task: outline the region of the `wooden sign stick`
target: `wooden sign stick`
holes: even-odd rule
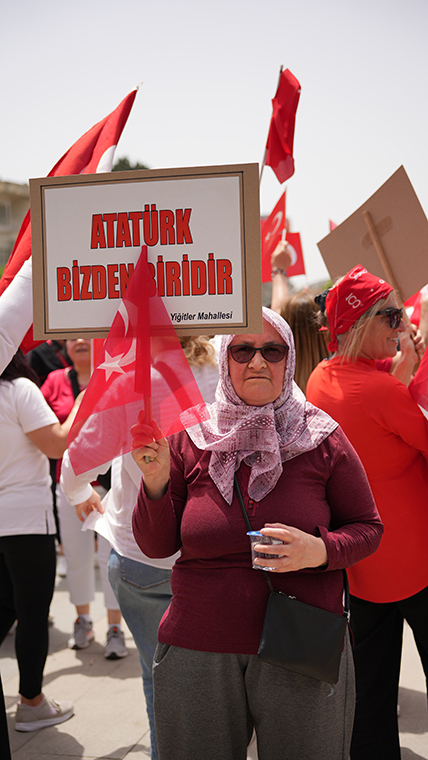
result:
[[[363,211],[362,214],[370,235],[370,237],[384,272],[386,281],[394,288],[397,296],[398,306],[403,309],[403,321],[408,325],[410,325],[410,320],[405,309],[401,292],[398,286],[384,250],[382,246],[374,224],[370,214],[368,211]],[[418,364],[421,359],[421,354],[418,354],[419,359]],[[409,336],[413,339],[412,332]]]
[[[371,239],[380,263],[384,271],[385,279],[394,289],[398,295],[399,307],[403,307],[403,301],[401,292],[397,284],[393,273],[381,243],[374,224],[370,214],[368,211],[363,211],[362,215],[369,232]]]

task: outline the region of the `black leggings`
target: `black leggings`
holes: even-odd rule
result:
[[[30,700],[42,692],[43,672],[48,650],[48,615],[54,589],[56,560],[54,535],[36,535],[0,536],[0,644],[4,639],[16,618],[18,622],[15,637],[15,647],[20,676],[19,694]]]
[[[412,629],[426,679],[428,675],[428,587],[411,597],[393,603],[373,603],[351,596],[351,625],[354,635],[354,654],[356,681],[357,702],[351,750],[351,760],[399,760],[401,756],[400,752],[397,713],[397,704],[402,646],[403,623],[405,619]]]

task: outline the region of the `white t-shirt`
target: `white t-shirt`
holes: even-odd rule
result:
[[[95,530],[106,538],[118,554],[132,560],[163,569],[171,569],[175,561],[180,556],[179,552],[168,558],[157,559],[148,557],[142,553],[135,541],[132,531],[132,513],[137,500],[141,477],[141,472],[132,457],[131,453],[115,458],[112,462],[80,475],[75,475],[67,451],[62,459],[61,486],[68,500],[74,505],[81,503],[91,496],[92,490],[90,483],[95,480],[98,473],[105,473],[111,463],[111,489],[103,500],[104,515],[93,512],[86,518],[83,528]],[[200,366],[190,366],[206,403],[213,403],[218,379],[218,368],[217,359],[219,342],[214,345],[216,352],[216,363]]]
[[[25,434],[59,421],[46,402],[39,388],[29,379],[23,377],[10,381],[0,380],[0,535],[51,534],[56,533],[52,504],[51,481],[49,470],[49,460]]]

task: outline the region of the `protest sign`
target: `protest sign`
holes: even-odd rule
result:
[[[34,332],[36,338],[106,337],[143,245],[147,245],[151,288],[158,290],[178,335],[226,333],[258,333],[262,331],[260,227],[258,164],[134,171],[95,175],[39,178],[30,180],[30,195],[33,242]]]
[[[428,220],[404,168],[400,167],[364,204],[341,224],[334,228],[329,235],[319,242],[318,246],[333,282],[359,263],[373,274],[386,280],[397,290],[403,302],[428,282]]]

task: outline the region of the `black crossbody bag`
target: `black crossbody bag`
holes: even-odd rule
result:
[[[258,652],[258,656],[261,660],[300,674],[333,684],[337,684],[345,634],[349,618],[349,589],[346,572],[343,570],[345,591],[345,609],[342,616],[304,603],[283,593],[274,591],[268,571],[263,571],[270,590]],[[235,474],[234,485],[248,530],[253,530],[249,520],[237,479]]]

